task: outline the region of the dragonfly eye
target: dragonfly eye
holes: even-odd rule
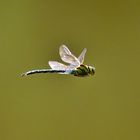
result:
[[[89,66],[91,76],[92,75],[96,74],[95,73],[95,68],[91,66]]]

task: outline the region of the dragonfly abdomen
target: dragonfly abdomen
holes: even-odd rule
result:
[[[65,73],[65,70],[60,70],[46,69],[43,69],[39,70],[32,70],[24,73],[20,76],[24,76],[38,73]]]

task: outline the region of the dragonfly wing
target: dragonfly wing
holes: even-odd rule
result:
[[[68,63],[76,67],[80,65],[80,63],[78,59],[78,58],[75,57],[65,45],[61,45],[59,49],[59,53],[61,58],[64,62]]]
[[[78,59],[81,65],[82,63],[83,65],[85,54],[87,50],[85,47],[79,56]]]
[[[66,70],[67,68],[67,66],[63,64],[56,61],[50,61],[48,62],[50,66],[53,70]]]

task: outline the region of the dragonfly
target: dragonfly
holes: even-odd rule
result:
[[[29,71],[26,72],[21,75],[21,76],[25,76],[33,74],[42,73],[49,73],[64,74],[68,74],[73,75],[79,77],[83,77],[93,75],[95,74],[95,67],[93,66],[84,65],[83,62],[84,62],[84,58],[87,50],[85,47],[83,50],[79,56],[80,57],[77,57],[71,53],[71,52],[66,45],[64,45],[64,44],[60,46],[59,51],[60,56],[63,62],[67,63],[69,65],[66,65],[56,61],[49,61],[48,63],[51,68],[52,69],[37,69]]]

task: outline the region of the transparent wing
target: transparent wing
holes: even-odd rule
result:
[[[67,68],[67,66],[63,64],[56,61],[50,61],[48,62],[50,66],[53,70],[66,70]]]
[[[76,67],[80,65],[80,63],[78,59],[78,58],[75,57],[65,45],[61,45],[59,49],[59,53],[61,58],[64,62],[68,63]]]
[[[78,59],[81,65],[82,63],[83,65],[85,54],[87,50],[85,47],[79,56]]]

